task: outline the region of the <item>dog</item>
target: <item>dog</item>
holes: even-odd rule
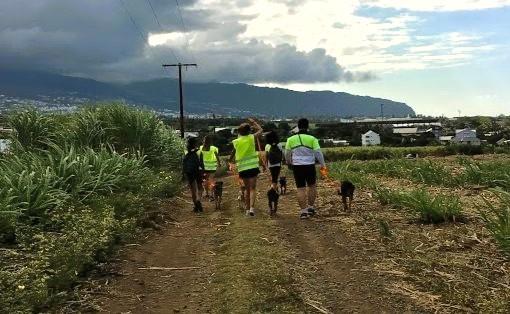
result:
[[[267,193],[269,209],[269,212],[271,216],[275,215],[277,211],[278,207],[279,194],[278,193],[274,188],[270,188],[268,192]]]
[[[343,204],[344,210],[350,212],[351,210],[351,204],[354,196],[355,186],[352,182],[348,181],[342,181],[339,188],[338,193],[342,198],[342,202]]]
[[[239,207],[241,210],[245,210],[246,204],[246,188],[242,179],[238,177],[239,192],[238,199],[237,197]]]
[[[286,193],[287,187],[287,180],[285,176],[283,176],[279,178],[280,189],[280,193],[283,195],[287,194]]]
[[[215,182],[213,190],[214,192],[214,197],[216,211],[221,209],[222,198],[223,190],[223,183],[222,181],[218,181],[216,182]]]

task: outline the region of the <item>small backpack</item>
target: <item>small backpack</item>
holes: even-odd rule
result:
[[[203,168],[202,164],[201,159],[198,155],[196,150],[194,150],[187,153],[186,154],[183,159],[183,173],[194,173],[198,172]]]
[[[269,163],[272,165],[278,164],[282,162],[283,158],[283,153],[281,149],[279,148],[277,144],[272,144],[274,145],[271,145],[268,156]]]

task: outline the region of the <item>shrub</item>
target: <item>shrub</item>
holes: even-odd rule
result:
[[[107,145],[111,146],[114,150],[132,155],[145,155],[150,164],[156,166],[175,167],[179,169],[182,156],[184,152],[184,145],[180,138],[170,129],[152,112],[117,103],[103,104],[83,109],[74,115],[71,124],[71,128],[74,135],[74,144],[98,149]]]
[[[428,223],[438,223],[451,221],[455,222],[461,215],[462,210],[459,198],[455,196],[441,194],[433,196],[423,189],[418,189],[404,194],[402,205],[418,213],[422,221]]]
[[[379,146],[375,147],[348,147],[324,149],[325,157],[327,161],[339,161],[352,159],[355,160],[370,160],[381,159],[402,158],[409,154],[417,154],[421,157],[430,156],[445,156],[451,154],[444,146],[411,147],[390,147]]]
[[[38,111],[34,108],[28,108],[9,113],[8,122],[10,126],[14,131],[11,136],[13,143],[14,149],[43,149],[47,147],[47,143],[55,139],[55,133],[57,126],[53,117],[53,116],[44,114]]]
[[[471,184],[488,186],[489,187],[500,187],[506,190],[510,189],[510,161],[487,161],[481,162],[465,158],[460,158],[459,162],[463,167],[463,172],[459,179],[464,183]]]
[[[423,189],[417,189],[405,192],[395,191],[388,188],[378,186],[374,184],[371,188],[374,192],[375,198],[383,205],[393,205],[397,207],[408,209],[418,214],[419,214],[420,220],[425,223],[437,223],[453,221],[453,222],[462,217],[462,210],[459,198],[455,196],[440,194],[433,196]]]
[[[496,241],[502,251],[506,254],[510,256],[510,193],[499,190],[494,190],[493,192],[498,198],[501,203],[497,206],[485,199],[484,200],[489,212],[479,210],[480,215],[486,224],[486,226]]]

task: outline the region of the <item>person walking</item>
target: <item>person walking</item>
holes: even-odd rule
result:
[[[301,211],[300,218],[305,219],[315,214],[315,202],[317,195],[317,189],[316,185],[317,177],[315,165],[317,160],[321,166],[321,172],[326,172],[326,167],[324,157],[321,151],[318,139],[313,136],[308,134],[309,122],[305,117],[298,121],[298,134],[292,136],[286,141],[285,151],[287,163],[291,165],[296,184],[298,201]]]
[[[194,206],[194,212],[203,212],[203,208],[201,202],[203,190],[202,185],[203,168],[203,164],[199,156],[199,150],[197,146],[198,140],[194,137],[190,137],[187,142],[187,152],[183,159],[183,174],[186,178],[190,189],[193,202]]]
[[[278,181],[281,170],[283,159],[284,154],[282,145],[279,141],[278,135],[275,131],[271,131],[266,134],[266,144],[265,148],[266,156],[266,168],[268,168],[270,172],[271,178],[271,187],[276,191],[278,191]]]
[[[200,147],[199,152],[204,164],[204,177],[203,184],[206,194],[207,199],[214,200],[213,192],[212,191],[215,184],[215,175],[217,170],[221,165],[219,154],[219,149],[215,146],[212,145],[212,138],[209,134],[204,137],[203,143]]]
[[[256,191],[257,177],[260,172],[259,165],[259,155],[257,150],[257,146],[260,142],[260,137],[263,131],[260,125],[252,119],[248,119],[248,123],[241,124],[238,129],[238,138],[233,141],[234,149],[229,159],[231,162],[235,160],[236,168],[245,188],[245,202],[246,214],[250,216],[255,216]],[[254,133],[250,134],[253,127]]]

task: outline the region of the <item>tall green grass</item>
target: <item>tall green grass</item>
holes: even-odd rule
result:
[[[325,159],[329,162],[351,160],[369,160],[402,158],[409,154],[417,154],[421,157],[431,156],[442,157],[452,155],[471,155],[487,153],[510,153],[510,149],[504,149],[485,146],[455,145],[448,145],[444,146],[407,147],[387,147],[383,146],[369,147],[352,147],[330,148],[324,148]]]
[[[11,113],[8,120],[15,131],[11,134],[14,145],[11,153],[0,157],[0,247],[8,248],[0,251],[0,309],[10,312],[36,312],[55,302],[67,288],[101,256],[105,256],[116,242],[135,233],[136,227],[144,218],[144,208],[157,202],[157,198],[172,195],[177,189],[181,160],[184,149],[182,142],[173,131],[162,123],[154,113],[119,104],[106,104],[82,109],[74,114],[48,115],[33,109],[23,109]]]
[[[492,202],[485,199],[487,210],[479,210],[480,215],[485,222],[488,229],[496,241],[502,251],[506,254],[510,256],[510,193],[499,190],[494,190],[494,194],[498,197],[499,201],[498,205],[492,203]]]

